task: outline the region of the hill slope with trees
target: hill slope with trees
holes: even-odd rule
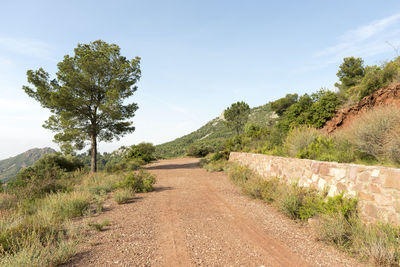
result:
[[[169,142],[161,144],[156,146],[156,154],[158,157],[165,158],[184,156],[188,151],[191,146],[202,147],[207,150],[215,150],[219,148],[226,139],[234,136],[235,132],[226,125],[223,113],[220,116],[210,121],[197,130],[187,135],[181,137]],[[249,122],[268,127],[273,124],[276,117],[269,104],[265,104],[251,109],[249,115]]]
[[[2,182],[6,182],[15,175],[23,168],[31,166],[45,154],[53,153],[57,152],[54,149],[47,147],[45,148],[34,148],[10,158],[6,159],[0,161],[0,179]]]

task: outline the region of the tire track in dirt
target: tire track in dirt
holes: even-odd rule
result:
[[[165,195],[157,202],[157,206],[156,208],[160,214],[158,223],[160,232],[159,242],[160,246],[158,251],[161,255],[159,256],[164,259],[164,266],[189,266],[191,265],[189,256],[186,249],[186,245],[184,239],[184,235],[179,224],[178,215],[178,209],[176,201],[176,189],[172,188],[171,190],[161,192],[159,193]],[[171,189],[171,186],[167,187]]]

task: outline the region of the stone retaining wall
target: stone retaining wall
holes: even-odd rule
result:
[[[279,177],[289,182],[297,182],[302,186],[312,186],[320,189],[329,188],[329,195],[333,195],[343,192],[350,195],[358,197],[360,212],[363,218],[368,222],[386,221],[400,226],[400,169],[377,166],[369,166],[331,162],[324,162],[304,159],[288,158],[258,154],[235,152],[230,153],[229,161],[235,162],[241,165],[247,165],[253,170],[265,178],[274,177]]]

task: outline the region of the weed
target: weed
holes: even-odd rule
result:
[[[88,224],[89,226],[94,228],[95,230],[99,231],[99,232],[104,230],[104,226],[105,227],[110,225],[110,220],[107,219],[102,222],[100,223],[90,223]]]
[[[114,194],[114,199],[118,204],[122,204],[126,203],[130,200],[131,200],[134,195],[135,194],[133,190],[129,188],[118,189]]]

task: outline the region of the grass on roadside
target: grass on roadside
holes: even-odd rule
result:
[[[126,203],[133,198],[135,194],[132,190],[133,189],[125,188],[124,189],[120,189],[115,192],[114,195],[114,200],[119,204],[124,204]]]
[[[396,227],[392,225],[379,223],[372,225],[366,225],[362,223],[357,213],[357,200],[340,194],[332,197],[327,195],[327,192],[321,192],[311,188],[298,186],[297,184],[288,184],[277,178],[273,178],[266,180],[260,177],[247,167],[237,165],[231,163],[226,166],[225,170],[233,183],[241,187],[243,193],[253,198],[262,200],[275,206],[291,219],[305,221],[313,217],[318,220],[314,227],[320,240],[333,244],[340,249],[359,256],[364,259],[372,259],[377,265],[384,266],[400,266],[400,227]]]
[[[8,192],[1,192],[0,197],[0,254],[0,266],[55,266],[68,261],[75,252],[76,245],[80,238],[80,230],[72,226],[71,220],[94,213],[102,211],[103,202],[107,199],[109,193],[117,190],[116,194],[121,194],[121,201],[126,201],[127,197],[132,197],[135,192],[147,192],[152,191],[152,187],[155,182],[155,177],[149,173],[144,171],[121,173],[117,175],[104,173],[86,174],[82,172],[60,176],[46,176],[48,184],[67,184],[67,186],[53,187],[57,190],[43,191],[43,184],[38,184],[40,190],[34,190],[35,195],[29,194],[25,195],[21,193],[27,190],[22,182]],[[92,227],[100,231],[110,223],[105,221],[101,223],[94,223]],[[35,186],[33,178],[26,184],[31,188]],[[63,181],[70,178],[70,181]]]

